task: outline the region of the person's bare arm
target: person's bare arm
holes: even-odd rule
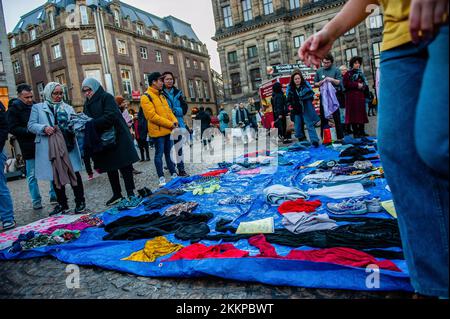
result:
[[[312,64],[319,66],[321,61],[326,54],[330,51],[335,40],[346,32],[360,23],[371,14],[370,5],[377,5],[379,4],[378,0],[349,0],[344,6],[342,10],[328,23],[325,26],[322,30],[308,38],[299,50],[299,57],[308,66]]]

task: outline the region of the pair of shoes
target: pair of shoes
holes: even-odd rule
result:
[[[149,189],[146,187],[143,188],[139,190],[138,189],[138,193],[141,198],[145,198],[153,194],[153,192]]]
[[[33,204],[33,209],[36,210],[41,210],[43,207],[41,203],[36,203],[38,204]]]
[[[190,175],[186,173],[188,172],[184,171],[179,171],[178,176],[181,177],[189,177]]]
[[[5,222],[3,222],[3,231],[9,230],[14,228],[16,227],[16,223],[13,219],[13,221]]]
[[[159,178],[159,187],[162,187],[166,185],[166,181],[164,176],[163,176]]]
[[[50,200],[50,204],[54,205],[58,203],[57,198],[51,197]]]
[[[106,202],[106,206],[111,206],[116,204],[122,200],[124,198],[121,195],[117,196],[113,195],[113,197],[109,200]]]
[[[171,175],[172,179],[179,177],[177,173],[176,172]]]
[[[381,205],[380,198],[378,197],[376,197],[369,200],[366,200],[365,202],[367,206],[367,209],[368,213],[377,213],[383,210],[382,206]]]
[[[80,202],[82,203],[77,203],[76,206],[75,210],[75,214],[79,214],[84,212],[86,210],[86,206],[85,202]]]
[[[94,178],[93,175],[94,174],[89,174],[88,177],[88,181],[90,181]]]
[[[360,215],[368,213],[379,213],[382,209],[379,197],[376,197],[369,200],[365,200],[353,199],[345,200],[339,203],[327,203],[327,209],[332,213],[338,215],[348,214],[355,215]]]
[[[133,209],[139,207],[143,200],[141,197],[132,195],[134,196],[130,196],[122,201],[121,204],[127,208],[125,209]],[[120,208],[119,209],[120,211]]]
[[[49,214],[49,216],[51,216],[63,214],[67,213],[69,211],[69,207],[66,205],[67,206],[63,206],[59,204],[57,205],[56,205],[54,209]]]

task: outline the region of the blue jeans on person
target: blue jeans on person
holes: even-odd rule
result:
[[[7,159],[7,157],[4,153],[0,151],[0,218],[3,223],[12,222],[14,221],[14,214],[13,205],[11,197],[9,190],[7,186],[7,181],[4,172],[5,163]]]
[[[305,138],[304,132],[302,127],[303,125],[303,120],[305,123],[308,131],[309,137],[311,143],[319,142],[319,138],[316,131],[315,125],[320,119],[315,110],[311,100],[304,101],[304,110],[303,115],[295,115],[294,121],[295,129],[295,133],[296,137],[300,139]]]
[[[163,164],[162,157],[165,156],[166,163],[171,175],[176,174],[175,166],[170,156],[170,152],[173,145],[173,141],[171,139],[171,134],[161,137],[154,138],[155,150],[155,157],[154,161],[158,176],[159,177],[164,177]]]
[[[379,139],[379,150],[387,181],[391,189],[398,216],[398,220],[404,253],[409,270],[412,285],[417,292],[426,295],[448,297],[449,275],[448,252],[449,198],[448,163],[449,132],[448,121],[449,117],[448,100],[449,65],[448,58],[448,26],[441,28],[437,36],[431,44],[416,46],[411,43],[381,53],[378,141]]]
[[[26,175],[28,186],[32,201],[33,207],[40,206],[42,203],[42,199],[40,193],[37,179],[35,177],[35,160],[33,159],[29,159],[31,160],[26,160]],[[50,184],[49,197],[52,199],[56,199],[56,195],[55,191],[51,182],[48,183]]]

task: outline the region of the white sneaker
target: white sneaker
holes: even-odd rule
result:
[[[179,177],[178,176],[178,174],[177,173],[173,173],[172,175],[172,179]]]
[[[159,186],[161,187],[166,185],[166,182],[165,177],[160,177],[159,180]]]
[[[365,201],[365,202],[367,206],[367,211],[370,213],[376,213],[382,211],[382,207],[381,205],[380,198],[376,197],[375,198],[368,200]]]

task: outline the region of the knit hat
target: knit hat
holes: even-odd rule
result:
[[[125,100],[122,96],[116,96],[115,99],[116,103],[120,106]]]

